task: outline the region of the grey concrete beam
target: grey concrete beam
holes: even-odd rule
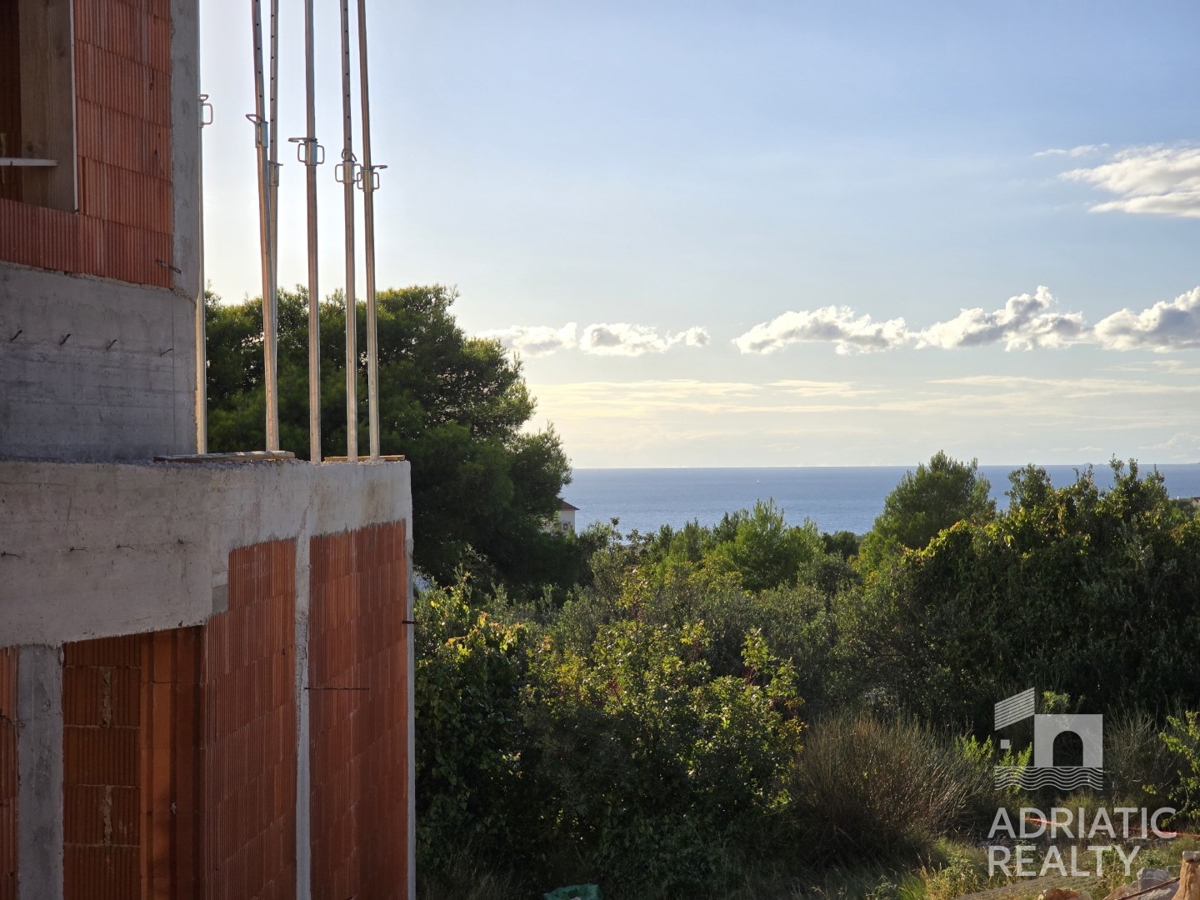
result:
[[[298,609],[307,614],[307,550],[309,538],[405,519],[412,525],[408,462],[315,465],[299,462],[184,464],[100,464],[0,461],[0,645],[49,644],[200,624],[212,616],[225,595],[229,551],[268,540],[296,538],[303,568],[298,567]]]

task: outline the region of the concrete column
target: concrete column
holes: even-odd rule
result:
[[[17,812],[18,849],[18,900],[63,900],[63,737],[61,648],[44,646],[22,646],[19,651],[17,681],[18,745],[18,789]]]

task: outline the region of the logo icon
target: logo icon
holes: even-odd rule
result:
[[[995,727],[997,731],[1029,718],[1033,719],[1033,745],[1032,766],[994,766],[995,786],[1001,788],[1017,786],[1030,791],[1049,786],[1066,791],[1088,788],[1099,790],[1103,789],[1103,716],[1098,714],[1072,715],[1035,713],[1035,690],[1031,688],[995,704]],[[1081,740],[1083,749],[1082,766],[1054,765],[1056,740],[1063,734],[1073,734]],[[1006,750],[1012,745],[1008,739],[1001,739],[1000,748]]]

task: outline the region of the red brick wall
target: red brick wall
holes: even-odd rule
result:
[[[198,812],[199,628],[191,628],[72,643],[64,646],[63,693],[64,747],[64,896],[70,900],[122,900],[171,896],[175,900],[190,900],[198,895],[198,835],[195,823]]]
[[[0,900],[16,900],[17,841],[16,826],[17,792],[16,687],[18,650],[14,648],[0,649]]]
[[[78,213],[39,207],[0,197],[0,260],[71,272],[92,274],[129,282],[170,287],[172,256],[172,188],[170,174],[170,22],[168,0],[129,3],[124,0],[74,0]]]
[[[312,897],[316,900],[343,900],[352,896],[382,900],[406,896],[408,880],[408,726],[406,660],[410,628],[405,624],[408,577],[405,522],[397,522],[352,532],[313,538],[310,545],[309,704],[310,708]]]
[[[190,900],[199,896],[200,833],[196,823],[200,810],[199,736],[201,707],[200,684],[200,628],[187,628],[142,635],[141,700],[142,746],[141,789],[143,799],[140,879],[143,898],[171,897],[175,900]]]
[[[295,831],[296,827],[297,717],[295,698],[295,541],[289,540],[262,543],[232,551],[229,558],[229,609],[204,625],[204,691],[202,768],[204,775],[202,834],[205,897],[276,899],[296,896]]]
[[[132,636],[71,643],[64,646],[63,693],[64,893],[67,898],[105,898],[140,896],[141,834],[140,830],[141,786],[140,730],[142,637]]]

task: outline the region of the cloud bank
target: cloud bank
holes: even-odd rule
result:
[[[1059,156],[1073,158],[1078,158],[1095,154],[1100,152],[1108,148],[1109,144],[1102,144],[1098,145],[1083,145],[1068,149],[1056,148],[1052,148],[1032,154],[1035,158],[1052,157]]]
[[[1081,314],[1060,312],[1054,309],[1055,301],[1048,288],[1039,285],[1035,293],[1010,297],[1000,309],[989,311],[980,308],[962,309],[957,317],[917,330],[910,329],[902,318],[874,322],[869,315],[857,315],[851,308],[830,306],[813,311],[789,311],[768,322],[761,323],[733,340],[742,353],[770,354],[796,343],[833,343],[840,354],[886,351],[903,347],[953,349],[1003,343],[1007,350],[1059,347],[1089,340],[1089,330]]]
[[[477,337],[499,340],[502,345],[524,356],[533,357],[547,356],[562,350],[578,349],[592,355],[633,357],[666,352],[675,346],[704,347],[711,342],[706,329],[696,326],[675,334],[663,332],[648,326],[626,323],[596,323],[585,326],[580,334],[578,323],[571,322],[560,328],[548,326],[516,326],[480,332]]]
[[[1091,212],[1117,211],[1133,214],[1146,214],[1188,218],[1200,218],[1200,147],[1151,145],[1122,150],[1100,165],[1070,170],[1059,176],[1066,180],[1091,185],[1117,198],[1091,206]]]
[[[1003,308],[987,313],[982,308],[964,309],[954,319],[934,324],[911,336],[916,347],[939,347],[948,349],[1004,343],[1006,350],[1027,350],[1042,347],[1059,347],[1087,340],[1088,329],[1081,313],[1061,313],[1053,309],[1055,301],[1048,288],[1040,285],[1032,295],[1027,293],[1009,298]]]
[[[833,343],[839,354],[874,352],[891,349],[903,343],[907,332],[904,320],[900,318],[879,322],[873,321],[869,315],[858,316],[848,307],[827,306],[813,311],[787,312],[768,322],[759,324],[733,341],[743,353],[771,354],[792,344],[811,342]]]
[[[962,309],[956,317],[914,331],[900,318],[878,322],[847,307],[825,307],[810,311],[790,311],[758,325],[732,340],[742,353],[767,355],[798,343],[832,343],[839,354],[880,352],[906,347],[956,349],[1002,344],[1007,351],[1065,347],[1078,344],[1092,344],[1108,350],[1124,351],[1137,349],[1165,352],[1200,348],[1200,286],[1167,302],[1160,301],[1138,313],[1125,308],[1090,326],[1081,313],[1061,311],[1047,286],[1039,286],[1035,292],[1010,297],[1001,308],[990,311],[980,308]]]
[[[1124,309],[1101,320],[1095,327],[1095,334],[1100,344],[1109,349],[1122,350],[1147,349],[1159,352],[1200,348],[1200,287],[1196,287],[1168,302],[1159,302],[1139,313]]]
[[[508,328],[491,330],[478,333],[477,337],[500,341],[502,345],[525,356],[531,357],[548,356],[558,351],[576,347],[578,343],[576,336],[578,326],[573,321],[559,329],[546,326],[512,326]]]
[[[1062,348],[1084,343],[1115,351],[1147,350],[1161,353],[1200,349],[1200,287],[1136,312],[1126,307],[1090,325],[1081,313],[1061,310],[1048,287],[1038,286],[1034,292],[1009,297],[999,309],[963,308],[955,317],[917,329],[910,328],[903,318],[876,320],[847,306],[827,306],[811,310],[788,311],[754,326],[732,340],[743,354],[770,355],[796,344],[832,344],[841,355],[882,352],[903,348],[951,350],[1000,345],[1007,351]],[[518,326],[481,332],[478,337],[499,340],[504,346],[526,357],[543,357],[568,349],[598,356],[631,357],[665,353],[677,347],[704,348],[712,342],[706,329],[696,326],[674,333],[632,323],[596,323],[581,327],[574,321],[559,328],[548,326]]]

